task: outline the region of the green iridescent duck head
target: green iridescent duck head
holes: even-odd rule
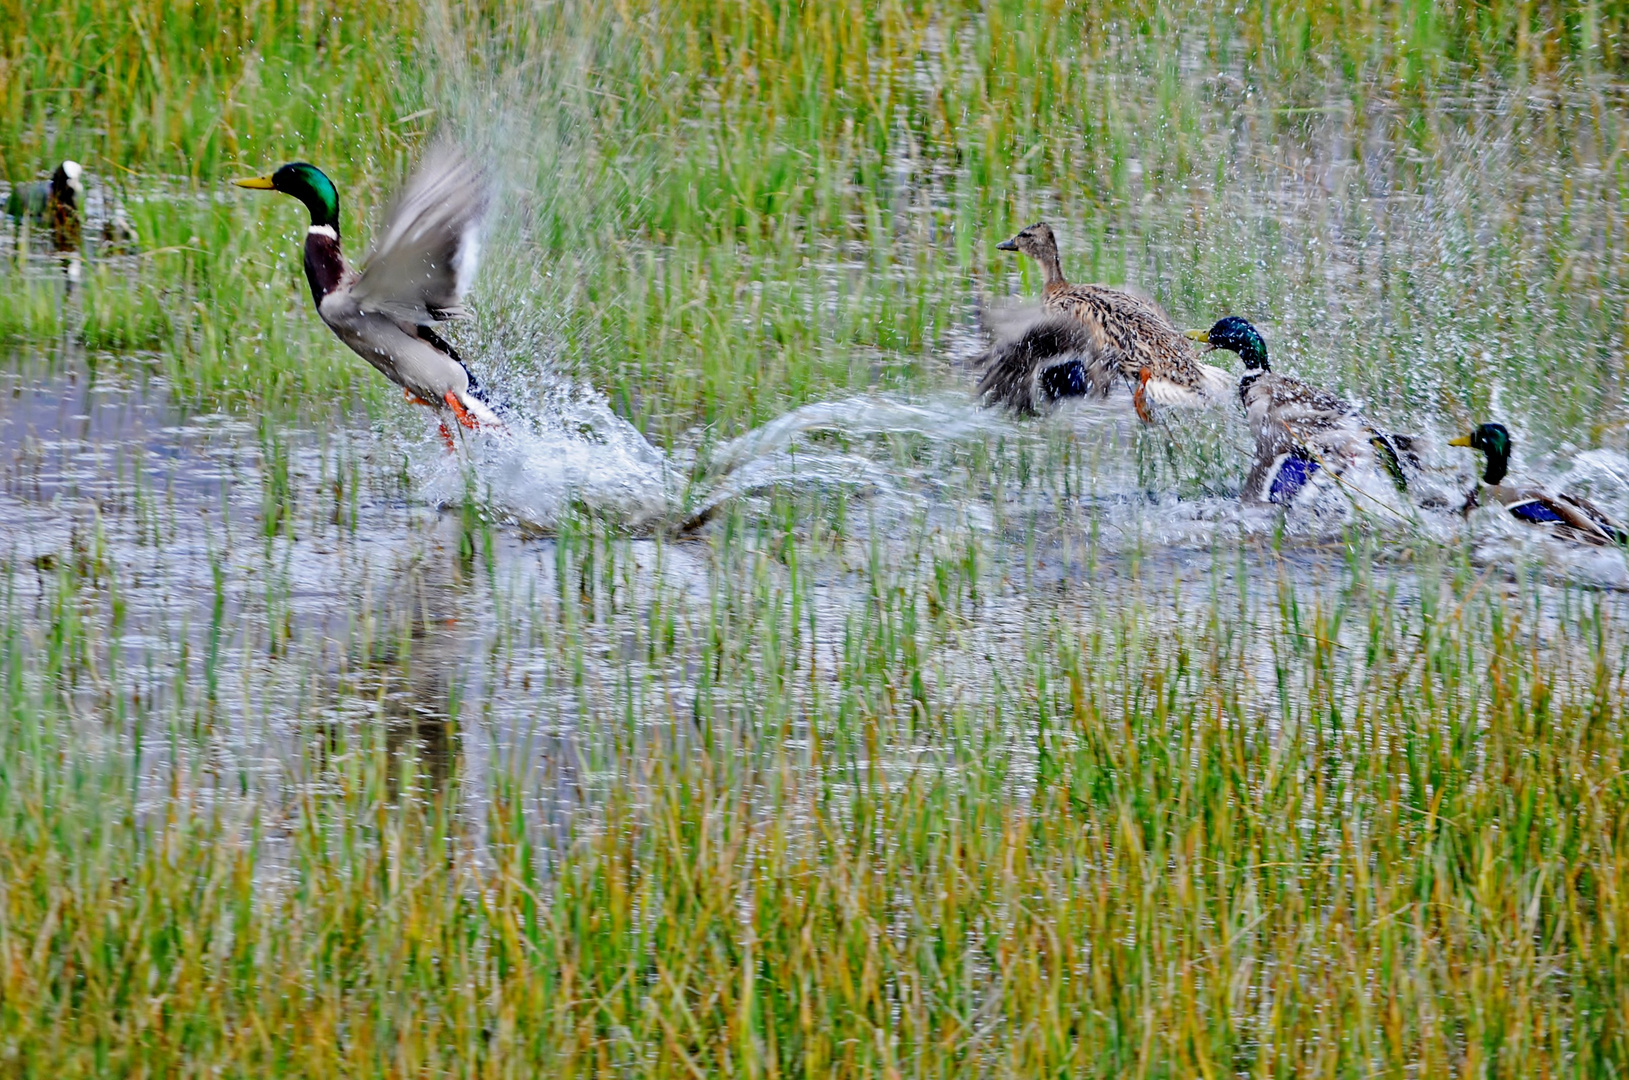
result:
[[[234,180],[237,186],[257,190],[275,190],[299,199],[309,209],[312,227],[325,227],[333,230],[337,238],[339,226],[338,192],[329,178],[316,166],[303,162],[295,162],[283,166],[269,176]]]
[[[1483,480],[1490,485],[1498,485],[1507,473],[1512,444],[1510,433],[1501,423],[1483,423],[1467,435],[1450,441],[1449,445],[1469,448],[1483,452],[1487,459],[1487,465]]]

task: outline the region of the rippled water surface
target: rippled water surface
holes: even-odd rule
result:
[[[485,801],[490,761],[537,772],[544,821],[575,804],[605,730],[580,723],[616,699],[648,709],[639,725],[697,712],[704,694],[729,709],[751,709],[752,687],[710,687],[695,661],[724,601],[797,595],[807,604],[812,672],[838,692],[845,627],[874,601],[878,581],[919,582],[943,561],[973,568],[967,580],[988,592],[933,654],[950,698],[976,693],[993,651],[1022,650],[1038,619],[1085,620],[1132,605],[1165,619],[1201,625],[1218,602],[1254,607],[1289,585],[1310,602],[1364,573],[1409,601],[1420,558],[1436,570],[1464,558],[1498,590],[1535,589],[1552,604],[1579,589],[1622,588],[1623,553],[1537,539],[1495,514],[1461,515],[1403,506],[1379,475],[1317,493],[1290,511],[1241,507],[1229,491],[1192,495],[1146,489],[1123,459],[1146,445],[1122,401],[1076,407],[1047,422],[1016,422],[974,409],[952,390],[912,399],[869,395],[802,407],[713,450],[705,463],[657,450],[591,396],[445,452],[426,416],[404,409],[373,425],[340,414],[305,427],[268,426],[235,415],[187,413],[138,365],[70,357],[14,359],[0,403],[0,441],[7,464],[0,496],[10,612],[36,647],[75,651],[73,699],[91,734],[147,771],[146,798],[161,800],[176,753],[276,806],[298,778],[342,729],[376,731],[444,782],[455,769],[473,806]],[[1622,484],[1621,460],[1606,453],[1582,456],[1564,478]],[[989,471],[980,456],[1044,462],[1063,485]],[[121,727],[126,704],[175,719],[167,729]],[[661,659],[646,654],[660,619],[679,646]],[[1469,483],[1469,472],[1439,463],[1443,486]],[[806,551],[788,564],[781,536],[802,536]]]
[[[10,612],[34,646],[65,650],[85,722],[143,762],[190,754],[251,787],[276,788],[340,726],[379,724],[441,774],[516,754],[563,785],[593,763],[580,720],[614,705],[647,721],[701,711],[704,697],[750,710],[753,687],[710,685],[696,648],[734,603],[806,603],[813,671],[841,689],[841,644],[887,581],[911,595],[953,580],[980,598],[932,657],[951,698],[977,685],[985,663],[1054,617],[1090,624],[1093,612],[1140,604],[1174,622],[1203,618],[1222,595],[1268,605],[1284,586],[1328,596],[1363,574],[1408,599],[1444,571],[1483,575],[1489,589],[1536,590],[1542,607],[1586,590],[1616,599],[1628,582],[1623,553],[1547,539],[1493,511],[1458,514],[1478,463],[1445,443],[1480,418],[1503,418],[1517,434],[1519,474],[1586,493],[1621,517],[1629,506],[1621,336],[1623,229],[1612,184],[1622,170],[1621,86],[1582,78],[1558,88],[1474,84],[1418,107],[1376,92],[1310,106],[1264,105],[1241,78],[1186,57],[1170,72],[1192,101],[1185,128],[1118,145],[1108,172],[1095,143],[1062,141],[1047,158],[1081,162],[1082,188],[1033,183],[1027,154],[1010,173],[1016,211],[1056,223],[1071,274],[1143,287],[1189,324],[1238,310],[1263,326],[1279,367],[1354,396],[1390,427],[1422,436],[1426,469],[1410,503],[1362,468],[1316,488],[1289,512],[1238,503],[1250,443],[1237,409],[1168,414],[1142,429],[1121,397],[1023,421],[971,406],[967,365],[982,346],[978,310],[1034,290],[1032,267],[998,258],[979,276],[948,259],[959,244],[994,242],[966,202],[970,173],[902,130],[892,171],[876,179],[891,221],[888,244],[803,234],[776,249],[721,247],[692,266],[650,236],[619,237],[603,257],[626,276],[616,294],[564,261],[542,273],[535,232],[572,194],[526,172],[548,146],[512,130],[475,324],[459,343],[513,410],[508,431],[466,436],[447,454],[422,411],[310,394],[293,418],[231,406],[202,412],[189,366],[120,342],[177,319],[164,278],[209,242],[197,236],[131,256],[92,243],[82,259],[5,251],[55,335],[14,351],[0,398],[0,536]],[[283,275],[258,287],[252,320],[187,331],[244,364],[217,379],[255,381],[259,350],[358,366],[317,327],[298,278],[292,234],[270,252]],[[777,340],[801,341],[835,371],[873,370],[872,384],[749,406],[727,423],[687,415],[682,363],[740,365],[726,391],[751,390],[759,374],[731,348],[772,359]],[[117,190],[149,231],[244,212],[227,196],[167,180]],[[1154,73],[1129,71],[1116,84],[1132,124],[1162,107]],[[607,311],[665,343],[636,380]],[[190,726],[189,735],[118,728],[132,700]],[[921,321],[920,349],[873,330],[863,345],[856,324]],[[102,297],[137,289],[134,311],[114,326]],[[694,273],[716,281],[683,304],[676,281]],[[93,177],[93,218],[114,203],[114,187]],[[928,65],[914,76],[932,86],[961,76]]]

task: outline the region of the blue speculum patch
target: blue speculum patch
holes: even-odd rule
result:
[[[1050,399],[1056,399],[1072,396],[1081,396],[1087,393],[1086,373],[1083,364],[1078,360],[1072,360],[1066,363],[1057,364],[1042,370],[1040,377],[1042,392]]]
[[[1283,505],[1292,501],[1320,468],[1319,463],[1300,451],[1295,451],[1287,456],[1275,475],[1269,491],[1268,502]]]
[[[1519,519],[1533,523],[1564,523],[1565,519],[1538,499],[1511,505],[1509,509],[1512,514]]]

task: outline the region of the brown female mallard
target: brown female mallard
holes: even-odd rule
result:
[[[1070,284],[1063,275],[1055,235],[1046,223],[1035,223],[996,247],[1029,255],[1041,264],[1044,276],[1042,319],[1008,340],[998,342],[985,356],[980,398],[1032,412],[1042,400],[1095,393],[1105,397],[1116,383],[1131,383],[1136,412],[1146,422],[1153,418],[1147,403],[1204,407],[1225,400],[1234,380],[1226,370],[1201,362],[1193,344],[1155,303],[1131,293],[1094,284]]]

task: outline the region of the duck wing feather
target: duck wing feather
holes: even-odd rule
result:
[[[1191,384],[1168,377],[1153,376],[1146,385],[1145,394],[1151,400],[1162,405],[1196,408],[1206,407],[1226,400],[1235,383],[1235,377],[1224,368],[1196,361],[1197,382]]]
[[[438,143],[431,148],[389,212],[359,275],[348,290],[362,312],[388,315],[405,327],[426,326],[436,321],[471,317],[462,304],[478,263],[480,226],[490,198],[485,173],[449,143]]]
[[[1501,494],[1501,500],[1513,514],[1524,520],[1539,522],[1551,522],[1564,526],[1588,541],[1603,544],[1629,544],[1629,533],[1588,500],[1565,492],[1553,493],[1536,490],[1517,490],[1509,501]]]
[[[1334,394],[1293,377],[1273,372],[1247,375],[1240,382],[1240,396],[1252,434],[1260,449],[1275,456],[1298,444],[1308,444],[1333,431],[1346,428],[1353,434],[1371,432],[1369,426],[1350,403]]]
[[[1404,461],[1419,465],[1413,438],[1380,433],[1349,401],[1294,377],[1270,372],[1241,380],[1240,395],[1256,445],[1253,467],[1246,483],[1247,497],[1261,497],[1269,471],[1283,454],[1297,452],[1348,463],[1370,452],[1400,492],[1406,492],[1408,483]]]
[[[1001,405],[1022,413],[1035,413],[1065,396],[1108,395],[1116,371],[1106,358],[1090,328],[1075,319],[1053,315],[1013,323],[1003,328],[998,337],[976,363],[982,374],[974,398],[987,405]]]

